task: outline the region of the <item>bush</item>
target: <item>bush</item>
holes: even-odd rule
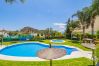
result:
[[[96,34],[98,39],[99,39],[99,32],[98,30]]]
[[[92,35],[88,33],[87,32],[85,38],[92,38]],[[96,38],[97,35],[93,35],[93,38]]]

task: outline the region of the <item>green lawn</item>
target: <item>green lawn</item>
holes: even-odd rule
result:
[[[84,58],[79,58],[75,59],[71,59],[65,60],[53,61],[53,66],[88,66],[92,65],[92,61],[88,59]],[[32,62],[27,62],[23,61],[25,62],[17,61],[8,61],[0,60],[0,66],[49,66],[49,62],[47,61],[43,62],[45,61],[41,62],[43,61],[39,62],[41,61],[37,62],[31,61]]]
[[[77,41],[65,39],[65,42],[63,43],[59,43],[59,45],[65,45],[77,47],[81,49],[86,51],[90,51],[90,49],[83,47],[79,41]],[[50,41],[48,40],[44,40],[44,43],[48,43],[49,45]]]

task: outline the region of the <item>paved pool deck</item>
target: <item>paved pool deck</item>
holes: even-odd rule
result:
[[[71,48],[75,48],[79,51],[75,51],[70,54],[71,55],[66,55],[60,58],[56,59],[53,60],[62,60],[76,58],[84,57],[87,58],[92,59],[92,51],[83,51],[83,50],[73,46],[63,45],[62,46],[70,47]],[[0,60],[4,60],[17,61],[48,61],[37,57],[23,57],[11,56],[0,54]],[[0,50],[6,47],[7,46],[3,45],[1,47],[0,45]],[[43,44],[44,44],[44,43],[43,42]]]

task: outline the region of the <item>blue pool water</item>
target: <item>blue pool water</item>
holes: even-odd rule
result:
[[[64,42],[64,40],[57,39],[53,39],[55,40],[52,40],[52,42],[59,43]]]
[[[26,57],[37,57],[37,52],[43,49],[48,48],[49,48],[49,45],[47,45],[40,43],[32,42],[34,43],[23,43],[15,45],[9,46],[1,50],[0,49],[0,54],[2,54],[12,56]],[[73,51],[77,51],[77,49],[73,48],[71,48],[63,46],[51,46],[55,48],[65,49],[66,51],[66,55],[70,55]]]

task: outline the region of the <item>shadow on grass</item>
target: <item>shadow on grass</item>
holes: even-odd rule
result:
[[[17,41],[13,41],[10,43],[17,43]]]
[[[68,42],[77,43],[77,44],[80,43],[79,40],[71,40]]]
[[[80,43],[79,40],[73,40],[72,43]]]
[[[39,42],[45,42],[43,40],[39,40]]]

